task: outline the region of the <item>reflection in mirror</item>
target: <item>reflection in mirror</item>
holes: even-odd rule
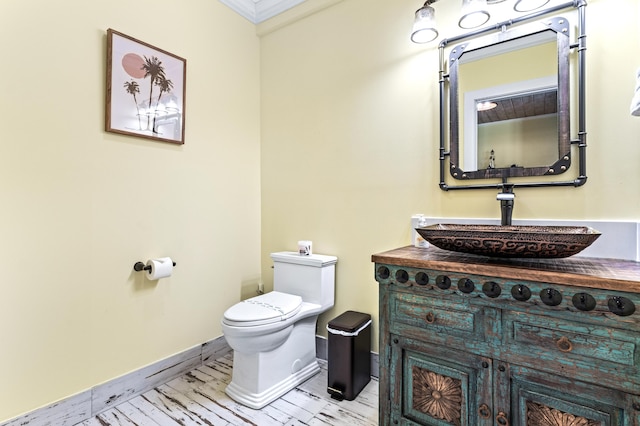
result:
[[[467,165],[465,160],[464,169],[519,167],[537,167],[552,164],[557,160],[557,130],[558,126],[557,111],[557,88],[535,91],[508,97],[481,101],[477,106],[477,137],[475,145],[477,152],[474,164]]]
[[[558,67],[556,37],[553,31],[548,30],[524,37],[466,52],[459,58],[458,83],[459,91],[463,96],[459,113],[463,124],[459,139],[458,150],[463,153],[462,170],[472,171],[487,168],[547,166],[554,163],[558,158],[557,142],[558,138],[557,115],[557,71]],[[489,164],[490,153],[494,151],[494,164]]]

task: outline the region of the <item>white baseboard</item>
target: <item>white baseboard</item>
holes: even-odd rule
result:
[[[20,426],[24,425],[35,426],[71,426],[84,421],[110,408],[130,399],[172,379],[188,372],[212,359],[220,358],[231,350],[223,336],[186,350],[182,352],[82,392],[2,423],[0,426]]]
[[[0,426],[21,426],[25,425],[34,426],[71,426],[81,422],[91,417],[91,390],[87,390],[31,412],[6,421],[0,424]]]

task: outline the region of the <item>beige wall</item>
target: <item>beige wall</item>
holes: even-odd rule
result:
[[[0,421],[70,395],[221,335],[220,318],[226,308],[240,299],[242,286],[255,286],[260,274],[259,40],[252,24],[215,0],[192,0],[187,3],[165,0],[105,0],[87,1],[5,0],[0,3],[0,240]],[[187,59],[186,144],[181,146],[104,132],[106,30],[110,27]],[[172,256],[178,264],[171,278],[152,283],[132,271],[133,262],[159,256]]]
[[[499,218],[499,206],[493,191],[472,191],[442,192],[438,187],[438,44],[416,45],[408,40],[413,12],[424,2],[413,0],[345,0],[330,8],[262,37],[262,179],[262,238],[263,274],[268,277],[269,251],[294,248],[297,239],[313,239],[315,252],[338,255],[336,306],[321,317],[318,329],[323,334],[326,322],[344,310],[355,309],[377,315],[377,291],[370,254],[410,243],[409,218],[415,213],[447,217]],[[518,191],[513,219],[639,220],[640,142],[640,119],[629,115],[629,105],[634,89],[635,70],[640,66],[639,0],[604,1],[590,0],[587,9],[588,55],[588,184],[580,188],[525,189]],[[459,2],[451,1],[434,4],[442,36],[451,36],[454,30],[446,25],[447,20],[456,25]]]

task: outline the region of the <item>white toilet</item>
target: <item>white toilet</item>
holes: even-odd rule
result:
[[[274,264],[274,291],[239,302],[226,311],[222,320],[222,330],[227,342],[234,351],[232,379],[225,392],[237,402],[252,408],[260,409],[320,371],[316,356],[315,334],[318,315],[332,307],[334,303],[335,265],[338,257],[325,255],[301,255],[296,252],[271,253]]]

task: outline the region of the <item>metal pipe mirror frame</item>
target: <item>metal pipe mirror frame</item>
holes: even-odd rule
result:
[[[439,79],[440,101],[440,188],[445,191],[464,189],[509,189],[527,187],[571,186],[578,187],[586,184],[586,145],[585,78],[586,47],[585,18],[586,0],[575,0],[530,14],[441,41],[439,45],[440,62]],[[474,50],[483,47],[528,35],[527,30],[515,27],[506,32],[507,28],[519,23],[533,23],[544,16],[570,8],[577,9],[577,39],[575,44],[570,44],[567,24],[560,19],[547,19],[540,22],[539,31],[553,30],[557,33],[558,61],[558,145],[559,158],[556,163],[547,167],[528,167],[512,170],[505,168],[465,171],[460,168],[459,159],[459,108],[457,75],[458,71],[458,60],[468,45]],[[575,85],[577,90],[577,136],[574,140],[570,138],[569,99],[570,95],[569,72],[569,53],[570,49],[577,49],[577,80]],[[565,172],[571,164],[571,145],[576,145],[578,152],[578,176],[574,179],[563,181],[532,181],[528,178],[560,174]],[[500,183],[472,183],[461,185],[449,185],[446,180],[447,169],[455,180],[470,180],[495,178],[500,179]],[[489,41],[475,46],[473,41],[456,46],[449,57],[445,59],[445,48],[453,43],[461,42],[489,34]],[[447,87],[449,96],[449,110],[450,128],[446,128],[446,113]],[[446,139],[447,129],[450,134],[449,144],[451,149],[446,150]],[[521,178],[516,181],[508,181],[513,177]]]

